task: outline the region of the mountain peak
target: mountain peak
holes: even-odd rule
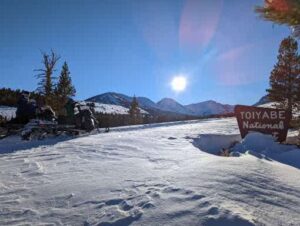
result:
[[[234,106],[225,104],[226,105],[217,102],[213,100],[210,100],[206,101],[194,104],[186,105],[185,107],[190,110],[193,114],[198,115],[204,115],[202,116],[211,115],[215,115],[228,113],[232,113],[234,110]]]
[[[167,98],[164,98],[157,102],[157,104],[167,102],[173,103],[177,103],[180,104],[178,102],[171,98],[165,97]]]
[[[157,103],[160,109],[167,111],[175,112],[183,114],[189,115],[192,113],[182,105],[178,103],[178,102],[171,98],[164,98],[158,102]]]
[[[228,113],[234,112],[233,111],[234,106],[228,105],[224,105],[213,100],[210,100],[202,102],[184,106],[179,103],[175,100],[171,98],[164,98],[156,103],[148,98],[144,97],[136,97],[140,107],[150,113],[155,114],[169,114],[190,115],[201,116],[214,115]],[[95,102],[105,104],[110,104],[122,106],[128,108],[132,101],[132,97],[122,94],[114,92],[108,92],[89,98],[85,101]]]

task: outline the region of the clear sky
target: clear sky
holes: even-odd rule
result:
[[[0,0],[0,87],[7,87],[34,90],[37,84],[34,70],[41,67],[41,51],[55,50],[61,57],[56,73],[58,76],[64,59],[68,62],[74,84],[77,90],[77,99],[84,99],[108,91],[114,91],[129,95],[145,96],[155,101],[165,97],[171,97],[183,104],[193,103],[210,99],[229,104],[252,104],[265,94],[270,72],[275,64],[280,41],[291,33],[288,28],[260,20],[253,10],[255,5],[263,5],[263,0],[25,0]],[[179,93],[172,90],[170,86],[172,78],[180,73],[187,78],[187,88]]]

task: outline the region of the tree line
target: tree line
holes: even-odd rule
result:
[[[12,107],[16,107],[17,105],[18,99],[19,99],[21,95],[25,90],[21,90],[19,89],[15,90],[8,88],[1,88],[0,91],[0,105],[3,105]],[[33,92],[30,94],[35,95]]]

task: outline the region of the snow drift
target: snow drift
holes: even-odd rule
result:
[[[238,130],[235,119],[212,119],[150,127],[136,127],[116,130],[109,133],[102,133],[70,140],[63,140],[32,147],[31,142],[25,143],[23,147],[15,148],[13,141],[1,140],[0,146],[5,154],[0,155],[0,225],[133,225],[201,225],[208,226],[297,225],[300,221],[300,169],[276,161],[245,154],[250,149],[264,153],[270,153],[272,148],[280,150],[284,147],[260,134],[251,135],[233,147],[242,154],[240,158],[227,158],[214,155],[201,150],[201,148],[211,151],[216,150],[224,144],[229,144],[237,138]],[[289,147],[279,156],[290,160],[295,157],[295,147]],[[269,148],[259,142],[254,146],[254,136],[266,141]],[[195,138],[202,145],[200,149],[193,144]],[[19,150],[12,153],[6,151],[8,147],[12,150]],[[202,136],[205,142],[200,140],[202,134],[209,134]]]
[[[241,143],[236,144],[232,149],[233,152],[245,153],[254,155],[260,158],[266,158],[270,160],[275,160],[295,167],[300,168],[300,150],[296,145],[291,145],[281,144],[275,141],[274,137],[267,135],[259,133],[254,132],[248,134]]]

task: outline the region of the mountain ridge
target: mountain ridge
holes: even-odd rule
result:
[[[217,115],[222,114],[232,113],[235,105],[231,105],[219,103],[213,100],[210,100],[192,104],[187,105],[183,105],[171,98],[164,98],[156,103],[150,99],[146,97],[140,97],[136,97],[140,107],[145,110],[152,114],[159,114],[157,115],[166,114],[176,114],[180,115],[201,116]],[[113,92],[106,92],[86,99],[86,101],[101,103],[106,104],[113,104],[125,107],[129,107],[133,98],[124,94]]]

